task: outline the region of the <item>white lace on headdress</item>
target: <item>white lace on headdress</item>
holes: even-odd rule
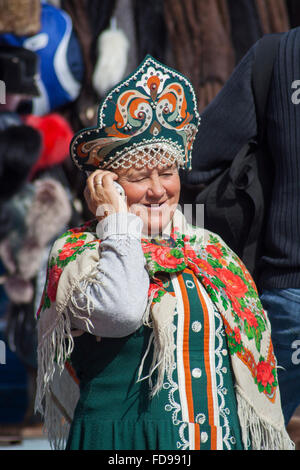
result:
[[[112,161],[108,161],[102,168],[113,170],[121,168],[126,169],[133,167],[137,169],[141,169],[147,166],[150,169],[157,167],[158,165],[164,168],[175,164],[179,167],[184,166],[184,156],[169,145],[164,143],[154,145],[153,144],[137,147],[139,148],[133,147],[125,153]]]

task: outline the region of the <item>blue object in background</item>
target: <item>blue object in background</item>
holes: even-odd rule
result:
[[[41,13],[41,29],[36,35],[30,36],[17,36],[13,34],[0,34],[0,44],[3,44],[22,47],[33,51],[39,56],[40,62],[40,76],[37,80],[40,96],[32,99],[33,107],[32,113],[38,115],[44,115],[76,99],[80,92],[84,68],[82,55],[79,42],[74,32],[72,21],[69,15],[64,11],[51,5],[43,3]]]
[[[5,338],[1,331],[0,334],[0,341],[4,341],[6,348],[6,364],[0,364],[0,424],[13,424],[22,422],[27,408],[27,378],[26,371],[23,365],[14,353],[10,350],[5,342]]]
[[[23,420],[27,407],[27,375],[25,367],[15,354],[10,350],[7,344],[4,333],[6,324],[5,317],[6,307],[8,303],[8,299],[2,286],[0,284],[0,354],[1,352],[0,361],[0,424],[14,424],[19,423]],[[0,261],[0,275],[3,275],[3,267]]]

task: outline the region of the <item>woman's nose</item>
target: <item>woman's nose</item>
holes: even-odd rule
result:
[[[159,198],[164,195],[165,191],[165,189],[160,180],[159,176],[155,176],[151,178],[150,183],[148,190],[148,192],[149,196]]]

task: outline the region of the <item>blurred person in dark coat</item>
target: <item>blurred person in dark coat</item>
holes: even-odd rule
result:
[[[274,65],[268,101],[265,126],[268,155],[273,174],[271,195],[263,233],[263,248],[260,274],[257,282],[264,307],[268,312],[272,327],[272,338],[278,362],[278,371],[283,409],[286,425],[300,402],[300,366],[295,359],[295,348],[300,342],[300,184],[300,136],[299,132],[300,124],[299,86],[300,74],[300,26],[282,34]],[[224,87],[202,113],[202,120],[194,146],[193,170],[187,177],[186,181],[192,185],[205,183],[230,163],[242,146],[257,136],[257,117],[252,84],[252,70],[258,41],[248,52],[237,66]]]

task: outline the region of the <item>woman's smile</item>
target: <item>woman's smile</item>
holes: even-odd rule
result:
[[[178,204],[180,191],[180,180],[176,164],[165,167],[159,165],[151,169],[146,167],[140,170],[133,167],[128,170],[115,171],[119,176],[118,181],[124,189],[126,194],[128,210],[133,213],[141,217],[144,223],[144,233],[153,234],[161,233],[171,220]]]
[[[163,209],[167,204],[167,200],[159,203],[148,203],[142,204],[152,211],[158,211]]]

